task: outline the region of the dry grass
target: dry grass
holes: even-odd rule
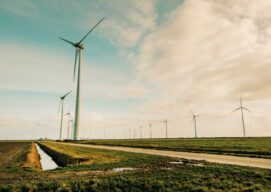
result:
[[[27,157],[26,161],[23,166],[25,168],[39,169],[43,168],[41,166],[40,160],[40,157],[36,148],[36,147],[34,143],[32,143],[29,151],[27,155]]]

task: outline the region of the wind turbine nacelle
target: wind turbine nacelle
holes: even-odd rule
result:
[[[75,48],[76,47],[81,49],[85,49],[84,48],[83,44],[76,44]]]

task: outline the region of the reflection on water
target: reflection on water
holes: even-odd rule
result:
[[[50,170],[54,169],[58,167],[56,163],[53,161],[51,157],[44,152],[37,144],[35,144],[40,157],[41,167],[42,165],[42,170]]]
[[[124,167],[122,168],[114,168],[113,171],[116,172],[128,171],[132,171],[137,169],[135,168],[128,167]]]

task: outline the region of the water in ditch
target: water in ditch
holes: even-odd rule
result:
[[[40,145],[35,144],[40,157],[41,167],[42,165],[42,170],[51,170],[57,168],[58,166],[49,155],[42,150],[39,146]]]

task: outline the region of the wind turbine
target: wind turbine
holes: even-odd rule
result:
[[[76,98],[75,117],[74,127],[73,138],[74,140],[78,140],[80,137],[79,138],[80,118],[80,88],[81,74],[81,70],[82,52],[83,48],[84,50],[83,43],[83,42],[88,35],[106,18],[102,18],[97,24],[92,27],[90,31],[77,43],[74,43],[66,39],[62,38],[59,38],[69,44],[71,44],[74,48],[75,46],[75,62],[74,67],[73,80],[75,80],[75,74],[77,62],[77,58],[79,54],[78,72],[77,77],[77,89]]]
[[[166,140],[168,137],[168,120],[164,120],[166,121],[162,121],[165,123],[166,127]]]
[[[197,129],[196,118],[201,115],[196,115],[191,111],[193,117],[191,122],[195,121],[194,122],[195,134],[195,138],[197,138]]]
[[[149,124],[150,134],[150,139],[152,139],[152,124]]]
[[[60,107],[61,109],[61,115],[60,130],[60,135],[59,140],[62,140],[62,131],[63,117],[64,103],[65,97],[69,95],[71,92],[71,91],[67,93],[61,97],[60,98],[60,102],[58,112],[60,111]]]
[[[66,115],[65,113],[65,116],[68,116],[68,124],[67,135],[67,139],[69,139],[69,134],[70,136],[69,132],[70,134],[70,123],[72,118],[70,113],[69,111]]]
[[[69,136],[71,137],[69,138],[72,138],[73,128],[74,130],[73,123],[74,121],[72,117],[71,116],[71,121],[70,119],[71,125],[71,132]]]
[[[243,108],[242,100],[242,96],[240,99],[240,107],[234,110],[233,112],[240,110],[241,112],[242,123],[243,129],[243,136],[246,137],[245,125],[244,118],[243,110],[245,110],[251,112],[250,110],[244,107]]]

